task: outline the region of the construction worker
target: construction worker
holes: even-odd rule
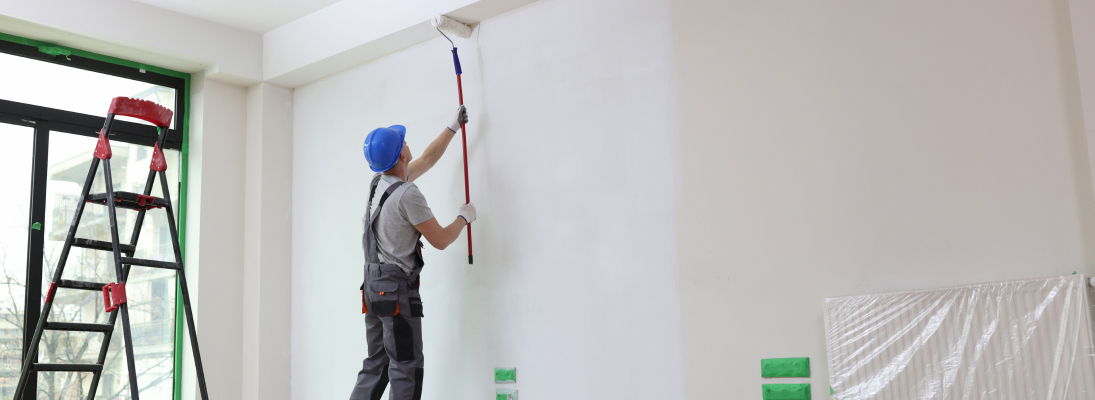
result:
[[[456,132],[467,119],[465,108],[460,105],[452,122],[423,152],[421,157],[412,161],[411,152],[404,139],[407,129],[399,125],[375,129],[365,138],[364,152],[370,168],[377,173],[371,181],[368,210],[363,219],[364,227],[363,243],[366,259],[364,283],[361,287],[365,317],[368,352],[351,395],[350,400],[379,400],[390,380],[391,386],[390,400],[419,400],[421,396],[423,373],[421,326],[422,310],[418,278],[424,264],[421,253],[421,236],[436,248],[443,250],[457,239],[465,226],[476,219],[476,211],[473,203],[462,205],[455,220],[446,226],[440,225],[429,208],[425,198],[413,181],[431,169],[442,156]]]

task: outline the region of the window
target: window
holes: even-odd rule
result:
[[[0,183],[6,196],[0,196],[0,398],[13,398],[25,351],[38,319],[90,165],[97,136],[112,97],[121,96],[151,100],[176,112],[163,149],[168,162],[167,176],[174,210],[179,211],[182,132],[176,127],[183,126],[186,79],[77,56],[50,56],[29,45],[0,41],[0,146],[8,153],[0,161]],[[132,266],[126,285],[141,399],[172,399],[175,392],[176,277],[173,271]],[[144,121],[119,117],[111,134],[113,189],[142,193],[157,131]],[[96,363],[105,334],[46,330],[38,350],[38,363]],[[49,322],[109,323],[109,313],[104,312],[101,292],[57,289]],[[23,396],[27,399],[85,399],[94,376],[91,372],[38,372]],[[129,399],[128,375],[120,323],[116,324],[95,396],[100,399]],[[111,253],[72,247],[62,279],[107,283],[117,281]],[[134,257],[175,261],[166,214],[161,210],[147,211]],[[111,241],[106,207],[86,206],[75,237]],[[132,236],[137,212],[118,209],[119,236],[124,243]],[[100,164],[91,193],[104,192],[105,185]],[[158,179],[151,195],[162,197]]]

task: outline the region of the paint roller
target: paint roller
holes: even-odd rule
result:
[[[457,80],[459,100],[459,104],[463,106],[462,83],[461,78],[462,72],[456,46],[448,36],[451,35],[462,38],[469,38],[471,34],[472,30],[469,26],[443,15],[437,15],[431,21],[433,26],[449,41],[452,46],[452,52]],[[467,203],[470,203],[470,194],[468,176],[468,161],[466,139],[466,130],[465,123],[461,121],[461,132],[463,148],[465,194]],[[468,250],[468,256],[469,264],[473,264],[472,237],[470,223],[467,226]]]
[[[447,34],[463,38],[469,38],[472,32],[472,28],[465,24],[459,22],[453,19],[443,15],[437,15],[431,21],[434,27],[436,27],[442,34],[448,38]]]

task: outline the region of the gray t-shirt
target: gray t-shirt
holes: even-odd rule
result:
[[[419,237],[419,233],[414,226],[427,221],[434,217],[423,195],[414,183],[408,182],[403,185],[405,191],[396,203],[394,198],[388,198],[374,223],[375,231],[378,243],[378,250],[380,262],[399,265],[406,273],[410,274],[413,268]],[[389,175],[382,175],[373,197],[373,202],[370,206],[375,214],[375,206],[391,184],[401,180]],[[370,216],[366,215],[362,221],[365,228]]]

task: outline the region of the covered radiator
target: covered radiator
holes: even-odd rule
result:
[[[907,400],[946,399],[1008,400],[1095,399],[1095,349],[1092,332],[1092,292],[1085,275],[1058,277],[972,285],[946,288],[825,299],[825,316],[828,365],[833,398],[842,400],[879,399]]]

